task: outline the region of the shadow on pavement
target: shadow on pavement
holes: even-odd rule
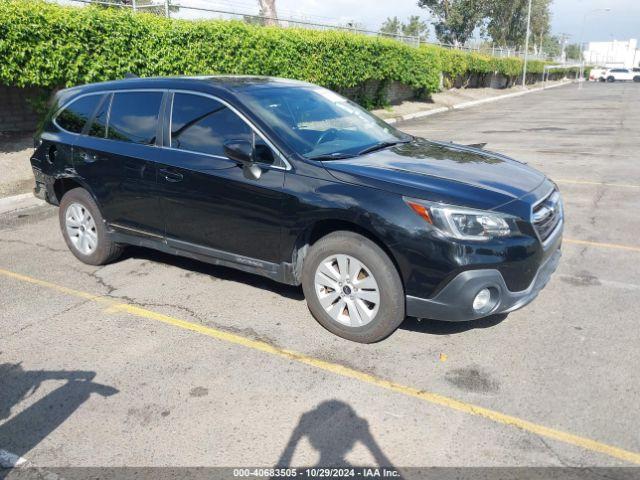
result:
[[[32,449],[58,427],[84,403],[93,392],[106,397],[119,393],[116,388],[92,382],[97,373],[90,371],[66,371],[24,370],[20,364],[0,363],[0,449],[15,455],[21,457]],[[7,421],[13,407],[36,392],[46,380],[67,381]],[[0,465],[6,468],[12,465]],[[0,478],[2,478],[2,470],[0,470]]]
[[[141,247],[129,246],[126,250],[121,260],[132,258],[147,260],[155,262],[159,262],[185,270],[202,274],[214,277],[218,279],[243,283],[256,288],[264,289],[291,299],[298,300],[304,300],[304,296],[301,288],[289,285],[279,283],[268,278],[234,269],[210,264],[189,258],[171,255],[158,251]]]
[[[302,415],[287,444],[281,455],[276,468],[286,468],[291,466],[291,462],[297,446],[302,439],[306,437],[315,450],[319,453],[318,467],[348,467],[352,466],[345,458],[357,442],[361,442],[369,451],[373,457],[378,467],[384,467],[393,468],[392,464],[383,452],[371,434],[367,420],[358,416],[349,404],[335,399],[323,402],[314,409]]]
[[[428,334],[441,335],[447,335],[461,333],[471,330],[488,328],[496,326],[507,318],[509,314],[499,314],[472,321],[458,322],[452,322],[424,319],[420,320],[412,317],[407,317],[399,328],[404,330]]]

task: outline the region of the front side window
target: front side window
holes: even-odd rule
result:
[[[159,113],[163,92],[116,92],[113,96],[107,132],[107,138],[115,140],[148,145],[155,144]]]
[[[248,124],[224,104],[210,98],[191,94],[175,93],[173,101],[171,120],[171,148],[224,157],[224,142],[230,140],[242,140],[253,141],[253,133]]]
[[[252,111],[273,128],[292,149],[304,157],[325,159],[334,157],[356,155],[372,148],[410,141],[411,137],[395,129],[356,104],[327,89],[311,86],[307,87],[283,87],[248,89],[242,93],[243,98]]]
[[[102,97],[102,95],[88,95],[73,102],[61,112],[58,115],[55,120],[58,125],[65,130],[74,133],[81,133],[86,123],[92,116]]]

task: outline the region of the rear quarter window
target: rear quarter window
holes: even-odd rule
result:
[[[72,133],[81,133],[87,121],[91,118],[103,95],[89,95],[73,101],[56,116],[55,123],[61,128]]]

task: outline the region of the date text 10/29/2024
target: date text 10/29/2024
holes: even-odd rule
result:
[[[328,478],[346,478],[350,477],[355,478],[398,478],[401,476],[398,470],[391,468],[377,467],[341,468],[330,468],[315,467],[311,468],[242,468],[233,470],[233,477],[239,478],[244,477],[285,478],[300,478],[305,479]]]

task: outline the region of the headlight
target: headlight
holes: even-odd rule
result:
[[[403,198],[411,209],[445,236],[456,239],[485,241],[494,238],[506,237],[518,232],[516,217],[496,212],[472,209],[408,198]]]

